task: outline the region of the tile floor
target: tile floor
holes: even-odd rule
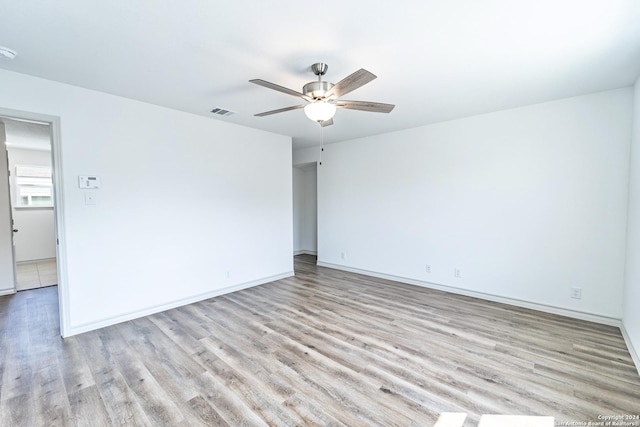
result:
[[[43,287],[57,284],[57,269],[56,258],[50,259],[16,263],[16,290],[18,291]]]

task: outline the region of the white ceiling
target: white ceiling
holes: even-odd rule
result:
[[[0,44],[18,51],[16,60],[0,59],[1,68],[115,94],[293,137],[295,148],[319,144],[320,128],[297,110],[266,117],[252,117],[255,113],[300,104],[300,99],[248,83],[249,79],[260,78],[300,91],[303,84],[314,79],[309,66],[316,61],[329,63],[328,80],[334,83],[362,67],[376,74],[379,78],[343,98],[397,104],[390,115],[338,109],[333,126],[324,129],[325,144],[477,114],[631,85],[640,73],[640,0],[476,0],[364,1],[238,0],[229,1],[199,0],[175,1],[163,0],[0,0]],[[214,107],[228,108],[238,114],[219,118],[208,112]]]

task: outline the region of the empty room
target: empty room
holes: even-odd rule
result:
[[[0,425],[15,426],[530,426],[640,426],[640,12],[640,3],[630,0],[345,2],[255,1],[2,1],[0,7],[0,140],[8,153],[0,155]]]

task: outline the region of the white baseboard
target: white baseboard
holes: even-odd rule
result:
[[[294,256],[304,254],[312,255],[317,256],[317,251],[305,250],[297,250],[299,251],[294,251]]]
[[[204,300],[218,296],[260,285],[282,279],[294,276],[294,272],[290,271],[278,275],[267,277],[253,281],[247,282],[201,294],[192,296],[187,298],[133,312],[120,315],[93,322],[72,326],[66,329],[66,334],[62,336],[64,338],[98,329],[120,323],[164,311]]]
[[[429,282],[365,270],[341,265],[318,261],[317,264],[319,266],[361,274],[403,283],[477,298],[545,312],[607,325],[621,327],[621,320],[617,318],[579,311],[537,303],[486,293],[467,290],[446,285]]]
[[[16,289],[15,288],[11,288],[11,289],[0,290],[0,296],[15,294],[16,293]]]
[[[632,358],[637,370],[640,376],[640,357],[636,350],[623,322],[620,327],[621,331],[629,352]]]

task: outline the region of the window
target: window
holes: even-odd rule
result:
[[[53,207],[53,189],[51,168],[47,166],[36,166],[16,165],[16,175],[15,179],[16,197],[16,207]]]

